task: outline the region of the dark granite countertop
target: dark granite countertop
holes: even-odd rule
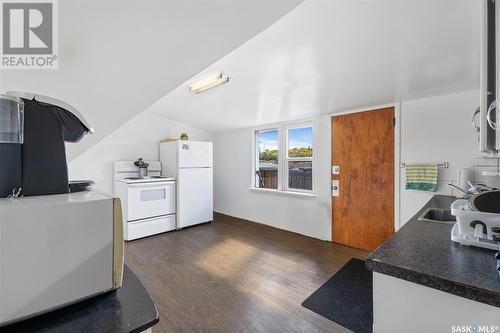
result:
[[[500,278],[496,269],[495,251],[474,247],[463,246],[450,240],[452,225],[433,222],[417,221],[418,216],[428,208],[448,208],[455,199],[451,196],[435,195],[419,212],[388,240],[379,247],[367,258],[366,265],[369,270],[402,279],[483,303],[500,307]]]
[[[55,311],[7,326],[0,328],[0,332],[24,332],[51,333],[84,332],[88,333],[95,332],[114,332],[118,333],[131,332],[141,332],[153,326],[159,322],[159,315],[151,296],[133,272],[125,265],[124,269],[123,286],[117,290],[68,306]]]

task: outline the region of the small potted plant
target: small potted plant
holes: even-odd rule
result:
[[[186,141],[190,139],[189,138],[187,134],[186,133],[182,133],[180,137],[180,140]]]

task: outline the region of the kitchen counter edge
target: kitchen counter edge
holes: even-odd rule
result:
[[[368,270],[408,281],[489,305],[500,307],[500,279],[494,270],[494,251],[463,246],[451,241],[450,234],[452,225],[433,222],[418,221],[418,217],[429,208],[436,208],[449,209],[451,204],[457,198],[443,195],[434,195],[421,210],[390,238],[369,255],[365,262]],[[491,267],[486,265],[485,269],[492,274],[488,286],[480,284],[481,278],[471,274],[470,282],[466,279],[470,277],[465,274],[459,280],[453,268],[447,269],[446,265],[452,266],[454,261],[450,259],[455,252],[465,256],[468,254],[485,262],[491,262]],[[438,256],[429,255],[432,251],[428,253],[423,252],[421,257],[405,257],[404,253],[410,249],[419,249],[420,237],[435,237],[438,244],[437,250],[443,250],[443,257],[440,263]],[[435,271],[435,264],[444,265],[442,272]],[[422,264],[427,262],[434,266],[428,269]],[[446,239],[436,238],[448,234]],[[461,269],[467,270],[467,266]],[[401,246],[401,251],[397,248]]]

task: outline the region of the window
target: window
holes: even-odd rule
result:
[[[271,189],[278,189],[279,159],[279,133],[278,129],[256,131],[255,135],[256,139],[256,172],[255,187]]]
[[[314,171],[313,167],[314,149],[313,145],[314,141],[314,133],[312,125],[306,124],[291,126],[280,126],[268,129],[255,131],[255,174],[254,187],[261,188],[293,192],[299,192],[314,193]]]
[[[313,180],[312,176],[313,166],[313,127],[301,127],[299,128],[287,128],[287,154],[286,158],[287,176],[287,188],[291,190],[298,190],[313,191]]]

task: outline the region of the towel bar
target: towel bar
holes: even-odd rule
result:
[[[449,162],[445,162],[441,163],[435,163],[438,167],[445,168],[449,168]],[[401,168],[405,168],[406,167],[406,163],[405,162],[401,162],[400,165]],[[433,165],[434,165],[434,163],[428,163],[426,164]]]

